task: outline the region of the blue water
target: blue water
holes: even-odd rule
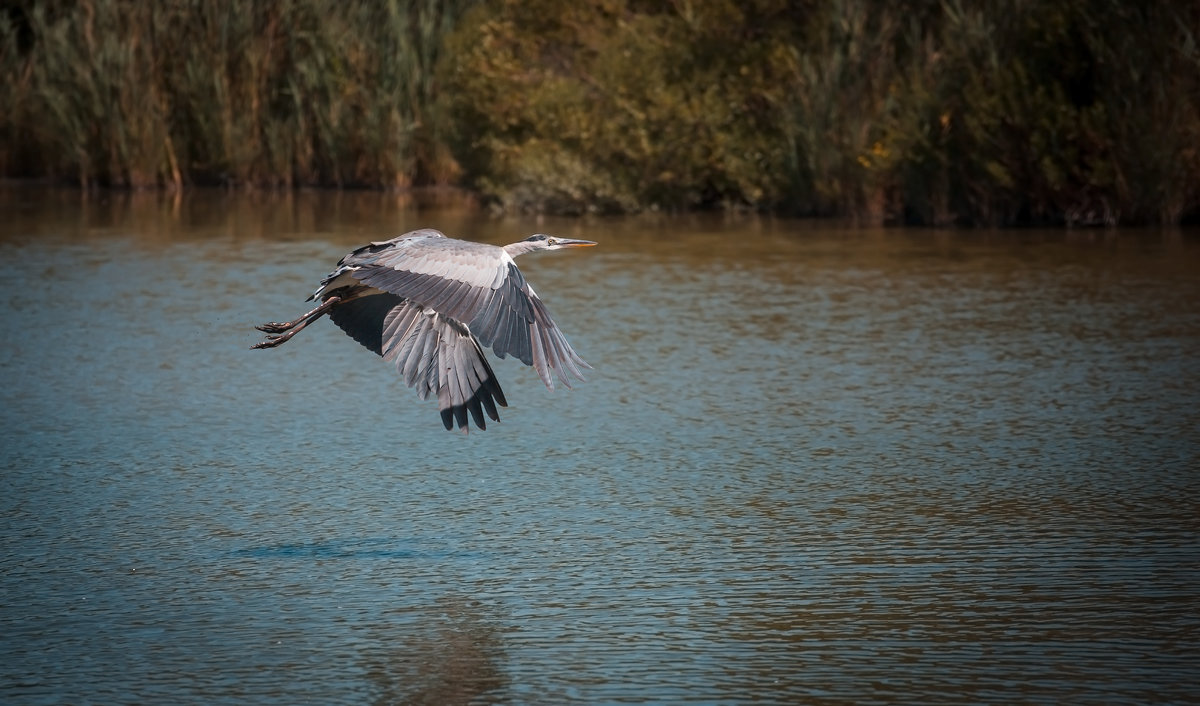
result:
[[[698,218],[523,222],[393,203],[378,195],[282,199],[197,195],[180,206],[154,200],[101,204],[23,193],[0,200],[10,215],[0,227],[0,277],[6,297],[0,328],[0,701],[7,703],[897,703],[1196,703],[1200,672],[1200,237],[1178,232],[1017,233],[862,231],[801,222]],[[466,436],[443,431],[434,403],[420,403],[387,365],[323,321],[276,350],[250,351],[256,323],[298,315],[319,278],[351,247],[426,224],[497,243],[540,231],[600,241],[599,248],[529,257],[520,264],[576,348],[594,367],[587,383],[551,393],[517,361],[493,361],[510,403],[499,424]]]

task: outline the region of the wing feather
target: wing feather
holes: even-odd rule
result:
[[[557,364],[561,362],[560,353],[557,347],[554,339],[547,330],[539,325],[534,324],[535,331],[534,335],[541,339],[543,348],[546,352],[548,370],[547,375],[552,370],[557,373],[558,377],[566,387],[570,388],[569,380],[564,374],[562,366]],[[551,365],[552,360],[555,364]]]
[[[384,319],[381,344],[382,348],[381,356],[386,360],[393,360],[396,355],[396,348],[411,344],[411,334],[418,311],[412,307],[401,307],[393,305]]]
[[[419,398],[426,399],[432,394],[438,399],[441,418],[448,429],[457,427],[466,431],[469,421],[481,429],[486,429],[485,416],[499,422],[497,406],[507,406],[501,387],[478,341],[464,325],[431,309],[395,296],[393,308],[383,317],[382,338],[379,347],[385,359],[395,364],[406,385],[414,387]],[[372,295],[380,297],[396,295]]]
[[[500,319],[498,323],[499,336],[493,344],[493,349],[500,356],[511,354],[520,359],[519,350],[515,350],[519,344],[520,328],[519,320],[511,310],[502,309],[500,313]]]
[[[416,362],[418,384],[424,388],[423,400],[432,391],[440,389],[440,376],[437,355],[439,338],[431,323],[427,323],[423,330],[419,358]]]
[[[503,311],[503,298],[490,292],[485,295],[480,312],[471,320],[470,325],[471,330],[481,337],[481,344],[490,345],[495,350],[494,341],[496,334],[500,329],[500,324]],[[504,357],[498,350],[497,355]],[[500,350],[507,350],[502,346]]]
[[[531,333],[531,364],[543,382],[550,390],[554,389],[553,380],[549,375],[545,348],[541,336]]]

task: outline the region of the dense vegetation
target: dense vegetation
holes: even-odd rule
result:
[[[327,185],[381,187],[458,183],[476,188],[506,208],[577,212],[724,207],[849,216],[872,222],[965,223],[1174,223],[1200,216],[1200,3],[1151,0],[909,0],[887,4],[871,0],[392,0],[383,2],[208,0],[145,3],[134,0],[18,0],[0,15],[0,173],[130,187],[218,184],[253,186]]]

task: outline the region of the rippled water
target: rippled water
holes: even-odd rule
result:
[[[496,219],[441,205],[421,208],[378,194],[248,198],[199,193],[177,204],[145,195],[82,203],[70,193],[0,192],[0,278],[5,290],[0,368],[0,700],[9,703],[475,703],[648,702],[732,703],[1195,702],[1200,682],[1200,238],[1195,233],[864,231],[803,222],[692,217],[581,221]],[[510,402],[502,423],[466,436],[443,431],[434,404],[419,402],[384,363],[323,322],[276,351],[250,351],[256,323],[299,314],[313,286],[350,247],[424,225],[499,243],[539,230],[600,241],[600,248],[527,257],[520,264],[593,372],[575,390],[547,393],[532,371],[511,360],[495,363]]]

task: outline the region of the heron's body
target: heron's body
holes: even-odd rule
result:
[[[482,349],[489,346],[500,359],[510,354],[534,368],[548,388],[553,389],[555,376],[569,387],[571,377],[584,380],[579,367],[589,367],[571,347],[513,260],[525,252],[588,245],[595,243],[539,235],[502,247],[448,238],[436,230],[423,229],[386,241],[372,243],[345,255],[310,298],[321,304],[295,321],[258,326],[270,336],[254,349],[281,345],[314,320],[326,314],[351,337],[386,360],[394,362],[408,385],[415,388],[420,399],[436,394],[445,427],[467,429],[468,413],[480,429],[486,428],[484,414],[498,422],[496,407],[508,404]]]

